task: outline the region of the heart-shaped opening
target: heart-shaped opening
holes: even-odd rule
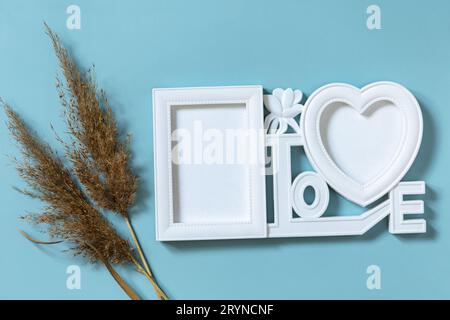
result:
[[[319,127],[322,144],[327,154],[340,171],[355,182],[363,186],[369,184],[386,171],[392,164],[398,156],[404,140],[405,121],[401,111],[395,104],[390,101],[383,100],[373,103],[362,109],[358,109],[344,102],[334,102],[327,106],[321,114]]]

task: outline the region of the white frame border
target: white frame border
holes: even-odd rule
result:
[[[264,163],[260,162],[250,166],[250,207],[251,215],[250,222],[194,224],[180,223],[173,223],[173,205],[171,146],[170,108],[174,105],[191,105],[237,103],[242,103],[246,105],[248,129],[263,131],[263,91],[262,86],[200,87],[178,88],[153,88],[153,129],[155,194],[156,224],[156,239],[160,241],[191,240],[259,238],[267,238],[266,201]],[[265,151],[265,139],[258,139],[257,154],[257,159],[264,159]]]

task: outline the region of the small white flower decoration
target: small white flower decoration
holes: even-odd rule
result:
[[[295,131],[295,132],[300,133],[300,128],[298,123],[293,119],[304,110],[304,106],[300,103],[304,94],[299,90],[293,90],[289,88],[285,90],[278,88],[272,91],[272,95],[264,95],[264,104],[271,113],[265,117],[265,124],[266,132],[272,134],[284,134],[290,125]]]

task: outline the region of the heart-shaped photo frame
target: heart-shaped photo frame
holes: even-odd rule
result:
[[[315,170],[321,175],[334,190],[349,200],[365,207],[389,192],[403,178],[416,158],[422,140],[423,122],[420,106],[413,94],[401,85],[391,82],[377,82],[360,89],[348,84],[336,83],[324,86],[315,91],[307,100],[301,119],[301,128],[305,143],[304,147],[307,156]]]

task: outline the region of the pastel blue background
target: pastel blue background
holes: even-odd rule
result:
[[[60,0],[0,0],[0,95],[11,104],[40,135],[57,146],[49,122],[62,134],[64,130],[58,98],[54,86],[58,66],[43,27],[43,20],[56,30],[84,68],[95,62],[99,85],[107,91],[120,124],[133,135],[134,164],[141,172],[143,187],[134,221],[148,257],[161,284],[172,298],[264,298],[311,299],[450,298],[450,199],[448,189],[450,154],[448,139],[450,131],[450,2],[445,0],[424,1],[350,0],[269,1],[215,0],[170,1]],[[163,244],[155,241],[154,220],[151,88],[159,87],[262,84],[268,92],[277,87],[300,88],[307,95],[326,83],[338,81],[361,86],[377,80],[393,80],[405,85],[417,96],[423,108],[425,129],[422,150],[406,179],[427,180],[426,215],[429,230],[426,235],[395,236],[388,233],[386,220],[363,236],[338,238],[194,242]],[[12,185],[23,186],[7,156],[19,154],[6,129],[4,112],[0,112],[0,298],[52,299],[106,299],[127,298],[105,270],[85,263],[64,253],[61,247],[37,247],[19,235],[16,228],[20,227],[37,236],[37,231],[19,220],[18,215],[39,210],[41,203],[26,198],[14,191]],[[366,8],[374,2],[382,8],[382,30],[370,31],[366,28]],[[382,291],[369,291],[366,287],[366,268],[374,263],[382,268]],[[82,290],[66,290],[66,267],[71,264],[80,264],[82,272]],[[66,7],[77,3],[82,9],[82,30],[66,30]],[[150,286],[140,275],[124,272],[127,278],[145,298],[154,298]],[[361,210],[333,194],[331,210],[341,213],[358,214]],[[298,152],[294,156],[296,173],[307,167]]]

